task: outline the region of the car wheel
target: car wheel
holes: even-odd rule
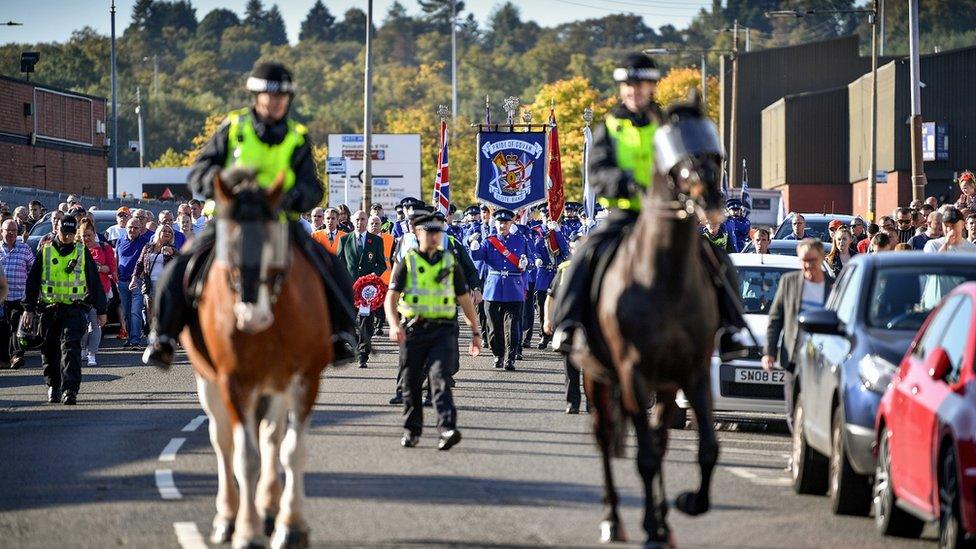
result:
[[[958,494],[958,478],[956,468],[956,459],[951,447],[942,460],[941,475],[939,486],[940,515],[939,522],[939,548],[952,549],[975,546],[972,542],[968,542],[965,538],[965,533],[962,527]]]
[[[880,442],[873,491],[873,504],[876,526],[879,532],[884,535],[911,538],[918,538],[925,526],[925,522],[903,510],[896,505],[896,499],[891,476],[890,431],[883,427],[880,437]]]
[[[841,406],[836,406],[833,415],[831,437],[831,452],[829,460],[829,471],[828,494],[834,514],[847,515],[866,516],[870,510],[871,498],[871,487],[868,477],[857,474],[853,469],[846,454],[846,448],[844,444],[844,416]]]
[[[794,491],[799,494],[808,494],[823,495],[827,489],[827,465],[825,457],[820,454],[807,444],[803,427],[804,417],[803,405],[798,396],[794,411],[791,463],[790,472]]]
[[[682,408],[678,406],[675,406],[672,415],[671,422],[669,428],[681,430],[685,429],[688,419],[689,414],[687,408]]]

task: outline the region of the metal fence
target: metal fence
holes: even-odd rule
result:
[[[19,206],[26,206],[33,200],[38,200],[48,212],[57,208],[59,204],[66,201],[69,194],[25,187],[0,186],[0,200],[8,205],[10,211]],[[163,210],[171,210],[175,215],[177,207],[181,202],[172,200],[167,200],[124,198],[115,199],[80,195],[75,195],[86,209],[94,207],[99,210],[115,210],[122,206],[145,209],[157,214]]]

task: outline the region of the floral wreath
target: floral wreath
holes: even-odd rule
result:
[[[369,307],[370,311],[376,311],[382,306],[387,292],[388,286],[380,277],[374,274],[369,274],[357,279],[353,286],[354,294],[354,305],[359,308],[364,307]]]

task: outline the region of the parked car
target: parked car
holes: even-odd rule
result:
[[[748,325],[757,339],[758,346],[751,349],[748,357],[723,363],[716,352],[711,359],[711,379],[713,403],[713,410],[717,412],[752,412],[785,415],[783,386],[785,373],[781,370],[767,372],[762,369],[761,360],[768,322],[768,312],[776,293],[780,277],[784,274],[800,268],[800,261],[795,256],[739,253],[729,255],[736,267],[740,284],[739,291]],[[673,425],[683,427],[687,419],[687,411],[691,406],[683,394],[679,392]]]
[[[968,535],[971,543],[976,542],[976,368],[976,283],[966,283],[952,291],[931,315],[916,336],[880,404],[876,424],[878,456],[874,485],[874,506],[876,525],[883,534],[917,538],[928,521],[939,521],[940,547],[959,547]]]
[[[854,216],[850,215],[805,213],[802,214],[805,222],[805,231],[808,236],[819,238],[826,243],[830,243],[831,239],[829,234],[828,227],[829,223],[834,220],[839,220],[845,225],[849,226],[853,222]],[[792,220],[796,213],[790,213],[777,228],[773,235],[772,240],[780,240],[785,238],[792,233]]]
[[[861,254],[854,257],[841,273],[824,309],[802,312],[799,321],[803,339],[796,359],[798,375],[795,388],[792,476],[794,489],[799,493],[828,493],[833,511],[839,514],[868,514],[871,501],[871,476],[875,473],[876,459],[871,447],[876,441],[874,427],[879,403],[889,378],[904,355],[917,331],[929,313],[947,293],[963,282],[976,280],[976,254],[922,254],[914,252],[889,252],[874,255]]]
[[[53,214],[49,211],[36,223],[27,237],[26,242],[32,249],[36,251],[40,242],[43,237],[52,231],[51,219]],[[96,232],[104,238],[108,228],[116,224],[116,212],[112,210],[97,210],[92,213],[94,217],[96,228]]]

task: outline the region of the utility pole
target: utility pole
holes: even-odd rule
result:
[[[868,184],[868,213],[871,222],[875,222],[877,218],[876,206],[877,200],[877,109],[878,89],[877,76],[878,54],[878,0],[873,0],[873,12],[870,16],[872,31],[872,63],[871,120],[870,161]]]
[[[367,0],[367,7],[365,69],[364,112],[364,138],[362,187],[363,191],[362,208],[369,212],[371,200],[372,184],[371,180],[372,174],[371,158],[372,140],[372,129],[371,125],[372,119],[372,73],[372,54],[371,50],[373,11],[373,0]]]
[[[736,181],[737,177],[735,167],[737,164],[737,145],[736,141],[737,137],[738,83],[738,32],[739,26],[737,18],[733,27],[733,48],[731,53],[732,61],[732,85],[731,96],[729,153],[728,164],[732,169],[728,170],[730,189],[736,187]]]
[[[885,53],[885,4],[884,0],[880,0],[879,5],[879,13],[880,37],[879,56],[883,57]]]
[[[137,114],[138,132],[139,146],[138,150],[139,156],[139,164],[140,168],[144,168],[144,140],[143,123],[141,99],[141,89],[137,86],[136,100],[137,105],[135,110]]]
[[[922,156],[922,122],[920,92],[919,39],[918,0],[909,0],[910,50],[911,95],[912,109],[911,113],[912,167],[912,200],[923,200],[925,192],[926,178],[924,172],[924,160]]]
[[[115,24],[116,6],[113,0],[111,6],[111,49],[110,53],[111,59],[111,84],[112,106],[112,135],[111,139],[112,155],[112,197],[117,198],[118,139],[118,114],[117,91],[116,39]]]
[[[456,0],[451,0],[451,68],[452,90],[452,108],[451,112],[456,120],[458,109],[457,80],[456,35],[457,25]],[[453,129],[454,124],[451,125]]]
[[[701,95],[702,103],[705,107],[707,113],[707,70],[706,68],[707,52],[703,51],[701,53],[701,85],[702,91]]]

